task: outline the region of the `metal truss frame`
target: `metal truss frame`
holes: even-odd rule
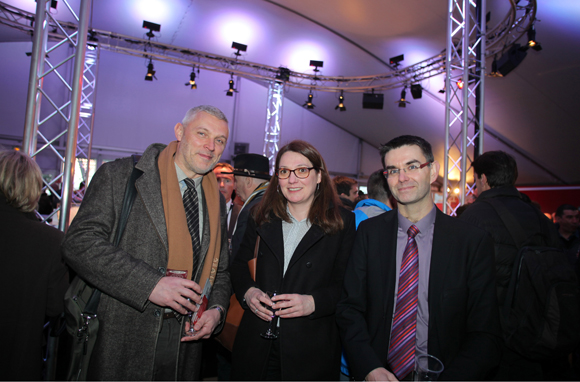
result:
[[[271,175],[275,173],[275,163],[277,154],[279,149],[283,104],[284,98],[284,84],[279,81],[270,81],[268,89],[267,118],[266,121],[264,142],[263,155],[268,156],[269,161]]]
[[[485,58],[491,56],[496,56],[509,48],[531,27],[535,19],[537,5],[535,0],[521,1],[509,0],[511,9],[504,19],[488,33],[486,29],[486,17],[485,0],[448,0],[448,34],[446,54],[446,78],[445,147],[443,197],[443,211],[454,217],[458,207],[465,204],[466,200],[475,195],[475,180],[471,163],[483,152],[484,138],[484,106]],[[461,80],[462,88],[458,85]]]
[[[52,179],[44,182],[44,190],[48,189],[60,200],[61,206],[52,213],[47,219],[53,216],[60,210],[59,229],[65,231],[68,226],[73,180],[82,86],[81,79],[83,72],[87,39],[88,25],[92,0],[81,0],[79,16],[65,0],[60,1],[61,9],[66,8],[79,23],[75,29],[56,20],[50,12],[51,0],[37,0],[37,10],[30,28],[34,27],[31,61],[23,143],[23,151],[32,157],[36,157],[40,153],[52,153],[62,165],[59,169],[60,173]],[[62,94],[49,94],[43,88],[44,79],[52,76],[62,83],[68,93],[61,101]],[[48,54],[66,49],[65,58],[59,62],[50,59]],[[58,148],[59,141],[67,138],[64,155]],[[72,65],[73,70],[72,80],[68,81],[67,64]],[[50,33],[52,41],[58,36],[57,42],[49,48],[48,42]],[[63,121],[67,126],[55,134],[55,128],[63,125]],[[60,196],[56,186],[61,181],[62,185]],[[69,53],[69,46],[73,46],[74,54]],[[31,20],[29,15],[19,20]],[[41,108],[44,104],[42,115],[48,114],[41,119]]]
[[[156,60],[189,67],[193,65],[205,70],[227,73],[265,83],[275,81],[280,72],[280,68],[242,60],[237,57],[222,56],[177,46],[101,30],[91,30],[91,36],[97,39],[100,48],[128,55],[151,58]],[[330,92],[368,92],[372,90],[379,92],[415,84],[446,72],[447,55],[445,51],[418,63],[386,73],[364,76],[343,77],[339,76],[324,76],[314,73],[302,73],[291,71],[285,86],[303,89]],[[536,0],[521,0],[509,0],[511,7],[505,18],[486,35],[491,50],[486,52],[486,56],[493,56],[507,49],[524,34],[535,18]],[[0,2],[0,23],[28,32],[33,31],[30,23],[34,19],[34,15]],[[76,25],[68,23],[60,23],[64,28],[75,29]],[[55,33],[49,32],[49,37],[59,38],[58,29]]]
[[[471,163],[483,150],[483,130],[479,128],[485,125],[483,109],[484,102],[485,56],[481,54],[485,49],[485,0],[449,0],[446,81],[445,145],[443,199],[443,212],[452,216],[456,215],[456,209],[465,203],[466,196],[474,193],[474,186],[467,184],[468,173],[472,170]],[[453,103],[460,105],[457,111],[451,107]]]
[[[81,95],[79,119],[77,141],[76,156],[82,175],[83,180],[87,186],[90,169],[90,163],[92,148],[92,139],[95,113],[98,67],[100,52],[98,45],[89,43],[86,50],[84,63],[83,80]],[[72,200],[73,205],[78,205],[84,194],[84,189],[81,194],[77,195]]]
[[[536,0],[509,0],[510,10],[500,23],[487,32],[485,22],[485,0],[449,0],[448,37],[447,48],[441,53],[416,64],[383,74],[353,77],[335,77],[289,71],[289,76],[283,83],[279,80],[281,68],[240,60],[236,57],[228,57],[100,30],[91,30],[91,39],[102,49],[139,57],[143,57],[180,65],[235,75],[269,85],[269,98],[275,86],[283,95],[283,87],[289,87],[328,92],[355,92],[382,91],[411,85],[441,74],[446,73],[446,100],[444,186],[444,211],[454,215],[457,207],[465,203],[466,198],[474,193],[474,186],[467,184],[468,173],[471,169],[471,162],[483,150],[485,57],[494,57],[510,48],[534,23],[537,8]],[[272,162],[276,155],[279,141],[282,97],[279,111],[273,107],[275,100],[269,99],[264,151]],[[35,19],[34,15],[0,2],[0,23],[31,33]],[[60,23],[51,17],[46,20],[44,39],[45,46],[47,39],[64,41],[70,40],[76,33],[77,26],[71,23]],[[32,69],[30,78],[37,78],[39,92],[36,96],[37,108],[27,109],[27,127],[29,118],[38,112],[42,90],[42,77],[32,77]],[[451,204],[448,199],[450,189],[458,189],[460,202]],[[67,131],[50,140],[43,137],[46,146],[50,146]],[[62,111],[68,104],[58,108],[54,103],[55,113],[66,119]],[[25,142],[29,148],[37,144],[25,135]],[[457,85],[457,79],[462,79],[465,85],[462,91]],[[57,69],[61,63],[51,68],[46,74]],[[47,187],[54,191],[51,182]],[[67,184],[65,191],[72,186]],[[468,132],[473,126],[473,133]]]

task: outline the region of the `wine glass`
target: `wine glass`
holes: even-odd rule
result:
[[[260,333],[261,337],[268,339],[273,340],[278,338],[278,336],[276,328],[277,318],[274,313],[274,311],[272,311],[272,316],[271,314],[272,319],[269,323],[267,331],[263,333]],[[272,292],[266,292],[267,295],[271,298],[277,295],[277,294],[276,290]]]
[[[190,337],[195,335],[196,333],[193,327],[197,317],[197,316],[198,315],[191,311],[187,311],[186,319],[189,324],[189,329],[185,331],[185,336],[189,336]],[[187,298],[187,301],[191,302],[191,299]]]

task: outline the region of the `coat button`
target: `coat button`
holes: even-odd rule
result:
[[[307,262],[306,265],[307,268],[311,268],[312,267],[312,263],[311,262]]]
[[[157,308],[154,312],[154,316],[156,317],[160,317],[161,315],[161,311],[158,309]]]
[[[166,269],[163,267],[159,267],[158,270],[161,274],[165,275],[166,273]]]

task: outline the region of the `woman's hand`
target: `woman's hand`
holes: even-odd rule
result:
[[[264,304],[271,307],[273,303],[266,293],[255,287],[252,287],[245,293],[244,298],[250,310],[261,319],[265,321],[272,321],[272,311],[261,305]]]
[[[274,304],[270,306],[276,311],[275,314],[282,318],[293,318],[311,315],[315,310],[315,303],[313,298],[311,295],[291,294],[282,294],[273,297],[272,300]]]

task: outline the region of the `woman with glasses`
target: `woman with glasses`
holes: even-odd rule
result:
[[[245,310],[235,341],[232,354],[232,380],[339,380],[341,346],[335,319],[335,309],[342,290],[343,278],[355,233],[354,214],[341,207],[325,163],[319,152],[309,143],[297,140],[281,148],[276,159],[276,171],[260,204],[250,218],[243,242],[230,270],[234,291]],[[256,281],[251,276],[247,262],[253,258],[258,239]]]

